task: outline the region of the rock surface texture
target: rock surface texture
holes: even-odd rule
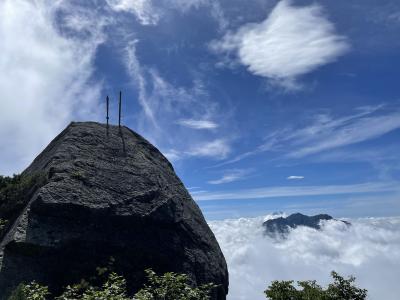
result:
[[[334,220],[330,215],[325,214],[321,214],[313,216],[307,216],[300,213],[295,213],[285,218],[281,217],[265,221],[263,225],[265,228],[267,234],[274,237],[279,236],[284,236],[289,233],[290,228],[295,228],[299,226],[304,226],[312,228],[318,230],[321,228],[320,223],[321,221]],[[342,221],[348,225],[351,225],[348,222]]]
[[[54,295],[65,285],[78,282],[93,275],[96,267],[103,266],[113,257],[115,270],[127,278],[129,287],[135,292],[145,281],[143,269],[150,268],[161,273],[172,271],[188,274],[193,285],[211,282],[219,285],[212,295],[212,299],[225,299],[228,291],[228,273],[225,259],[213,234],[207,224],[199,208],[176,175],[170,163],[158,150],[143,138],[126,127],[110,126],[108,130],[104,124],[87,122],[83,123],[72,123],[58,136],[49,145],[22,174],[46,173],[48,179],[46,184],[38,189],[3,238],[0,245],[0,299],[6,299],[12,289],[22,281],[34,280],[49,286]]]

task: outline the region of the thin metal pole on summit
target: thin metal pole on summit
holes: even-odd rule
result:
[[[120,90],[119,97],[119,124],[118,122],[119,126],[120,128],[121,126],[121,107],[122,97],[122,93]]]
[[[109,126],[109,97],[107,94],[106,101],[106,117],[107,129]]]

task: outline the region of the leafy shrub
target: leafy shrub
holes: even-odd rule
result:
[[[196,288],[193,288],[188,285],[188,278],[186,274],[167,273],[161,276],[155,275],[157,274],[149,269],[145,271],[150,284],[144,286],[133,298],[137,300],[208,300],[211,289],[215,286],[212,284],[206,284]],[[99,287],[93,286],[84,281],[82,283],[66,287],[62,295],[54,298],[56,300],[133,300],[128,296],[126,282],[124,278],[113,272],[108,275],[105,282]],[[27,285],[21,285],[16,289],[8,300],[46,300],[49,295],[47,287],[41,286],[34,282]]]
[[[212,284],[208,284],[202,285],[196,288],[192,288],[188,283],[188,276],[185,274],[178,274],[170,272],[158,277],[155,272],[148,268],[145,272],[146,272],[149,283],[135,295],[135,299],[140,300],[205,300],[209,299],[210,292],[216,286]]]
[[[36,190],[45,184],[47,180],[45,175],[41,173],[38,173],[33,175],[15,175],[12,177],[8,177],[0,176],[0,217],[3,221],[0,225],[0,229],[4,229],[7,227],[7,223],[11,224],[28,202]],[[2,235],[2,230],[0,230],[0,238]]]
[[[4,228],[5,228],[8,223],[8,221],[6,220],[0,219],[0,234]]]
[[[298,296],[299,291],[297,291],[295,287],[293,285],[293,281],[273,281],[272,283],[265,292],[266,295],[268,299],[275,300],[294,300],[300,299],[296,296]]]
[[[73,173],[72,171],[71,178],[75,179],[79,181],[85,181],[87,180],[85,174],[83,172],[79,171],[74,171]]]
[[[61,296],[54,298],[57,300],[115,300],[127,300],[131,299],[127,295],[126,282],[124,278],[120,276],[115,273],[111,273],[105,283],[99,288],[91,286],[86,287],[82,287],[82,285],[67,286],[64,292]]]
[[[8,300],[46,300],[46,299],[49,294],[48,288],[40,285],[34,281],[32,283],[24,285],[24,284],[19,285],[9,298]]]
[[[333,271],[331,275],[335,281],[330,284],[327,289],[324,289],[315,282],[317,281],[298,281],[297,283],[300,289],[296,289],[293,285],[294,281],[273,281],[272,283],[264,293],[268,299],[275,300],[365,300],[367,296],[367,290],[358,288],[354,284],[356,278],[352,276],[347,279],[343,278],[337,273]]]
[[[363,300],[367,298],[367,290],[358,288],[354,286],[355,278],[354,276],[350,276],[350,278],[346,280],[337,273],[335,272],[331,272],[334,281],[331,285],[330,283],[326,292],[330,300]]]

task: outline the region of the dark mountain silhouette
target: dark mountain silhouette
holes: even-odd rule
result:
[[[225,259],[215,238],[198,207],[176,175],[172,166],[164,156],[146,140],[126,127],[110,126],[108,131],[106,125],[90,122],[72,123],[58,136],[47,147],[21,175],[27,177],[43,173],[48,181],[35,190],[3,236],[0,245],[0,299],[4,299],[22,281],[28,282],[34,280],[49,286],[54,295],[59,292],[64,285],[75,283],[94,274],[96,267],[103,266],[113,257],[115,271],[127,278],[128,285],[134,293],[144,282],[144,269],[151,268],[160,274],[169,271],[189,274],[192,286],[212,282],[220,286],[213,291],[212,299],[225,299],[228,291],[228,273]]]
[[[266,234],[274,237],[278,235],[279,236],[284,236],[289,233],[290,230],[299,226],[304,226],[312,228],[318,230],[321,228],[320,224],[322,220],[335,220],[329,215],[325,214],[321,214],[313,216],[307,216],[300,213],[295,213],[285,218],[281,217],[265,221],[263,224]],[[350,223],[344,221],[340,221],[349,225]]]

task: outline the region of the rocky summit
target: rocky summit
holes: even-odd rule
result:
[[[93,275],[97,267],[106,266],[112,256],[114,270],[125,277],[133,293],[145,283],[145,268],[151,268],[158,273],[170,271],[188,274],[193,286],[211,282],[219,286],[213,291],[212,299],[225,299],[228,291],[228,274],[226,262],[218,244],[199,208],[175,173],[173,167],[159,151],[141,136],[126,127],[110,126],[92,122],[71,124],[55,138],[22,174],[26,177],[42,174],[48,179],[36,189],[2,236],[0,247],[0,299],[6,299],[12,290],[21,282],[35,281],[49,286],[54,296],[65,286],[78,282]]]

